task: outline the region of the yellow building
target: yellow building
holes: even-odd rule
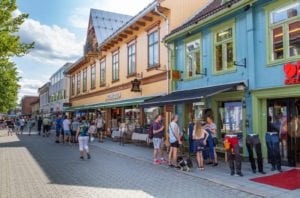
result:
[[[166,112],[171,112],[173,108],[161,107],[155,107],[143,109],[140,106],[145,100],[162,95],[166,94],[170,91],[169,70],[170,66],[169,61],[170,50],[161,41],[171,30],[182,23],[197,10],[206,4],[208,0],[191,0],[187,3],[181,0],[157,0],[150,4],[136,15],[132,17],[125,15],[92,9],[90,15],[89,23],[86,42],[84,50],[84,55],[64,73],[70,77],[70,101],[71,107],[64,109],[67,111],[73,111],[79,113],[95,112],[95,110],[99,110],[103,113],[108,127],[116,127],[116,123],[124,122],[129,123],[136,127],[144,126],[150,123],[150,122],[156,114],[161,113],[168,117]]]

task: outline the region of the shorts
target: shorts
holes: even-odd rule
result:
[[[80,136],[78,137],[79,145],[79,150],[81,151],[86,150],[84,151],[89,152],[88,141],[89,143],[89,136]]]
[[[163,142],[162,138],[153,138],[153,143],[154,149],[161,149],[163,146]]]
[[[203,151],[205,148],[204,141],[203,137],[202,139],[194,140],[194,151],[197,152]]]
[[[172,143],[170,143],[170,146],[175,148],[179,148],[179,143],[180,142],[176,141]]]
[[[97,128],[97,133],[103,133],[103,128]]]
[[[70,130],[64,130],[64,135],[66,136],[70,136]]]

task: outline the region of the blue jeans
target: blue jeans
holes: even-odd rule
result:
[[[206,129],[206,131],[207,131],[209,135],[207,139],[207,145],[205,146],[208,146],[209,150],[209,156],[212,161],[214,161],[214,144],[211,132],[209,129]],[[204,149],[203,152],[203,158],[206,160],[208,158],[207,153],[207,149]]]
[[[280,149],[279,142],[280,144],[279,135],[278,133],[271,134],[269,133],[266,133],[266,138],[265,136],[266,142],[268,153],[268,157],[271,164],[274,169],[276,168],[279,170],[281,170],[281,162]]]

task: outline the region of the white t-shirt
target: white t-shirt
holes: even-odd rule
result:
[[[97,118],[96,122],[97,128],[103,128],[104,122],[103,118]]]
[[[63,122],[63,130],[68,131],[70,131],[70,125],[71,123],[69,119],[65,119]]]

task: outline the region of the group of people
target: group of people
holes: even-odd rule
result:
[[[34,119],[30,117],[20,117],[18,118],[9,119],[5,120],[5,125],[7,126],[8,130],[8,135],[13,135],[13,133],[20,134],[22,135],[26,128],[28,130],[28,134],[31,135],[31,132],[33,128],[35,125],[35,119]]]
[[[154,120],[151,127],[153,138],[152,138],[154,149],[153,158],[153,162],[155,165],[163,163],[167,163],[171,167],[178,167],[178,150],[183,143],[183,133],[178,124],[179,116],[175,114],[171,116],[171,121],[168,128],[166,138],[165,137],[165,129],[162,117],[161,115],[157,115]],[[197,168],[200,170],[204,170],[204,160],[208,160],[206,164],[210,164],[213,166],[218,166],[218,159],[216,150],[217,140],[217,128],[211,115],[207,115],[205,124],[200,121],[190,122],[188,129],[190,152],[195,153],[196,157]],[[169,146],[169,151],[168,160],[165,160],[163,150],[164,145]],[[167,140],[164,142],[164,138]]]

